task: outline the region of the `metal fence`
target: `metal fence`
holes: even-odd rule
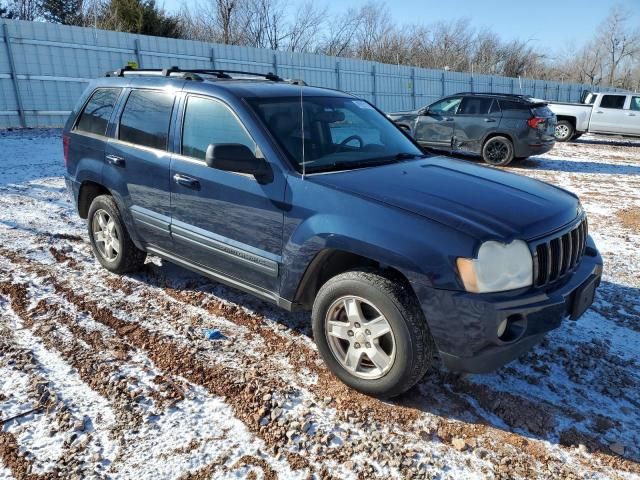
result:
[[[213,68],[273,72],[283,77],[304,79],[308,84],[344,90],[371,101],[384,111],[410,110],[426,105],[442,96],[462,91],[481,91],[525,94],[550,100],[578,101],[584,89],[591,89],[591,85],[573,84],[454,72],[385,64],[374,62],[304,53],[295,53],[147,36],[46,23],[4,20],[0,26],[0,127],[50,127],[62,125],[89,79],[132,62],[146,68],[159,68],[176,65],[182,68]]]

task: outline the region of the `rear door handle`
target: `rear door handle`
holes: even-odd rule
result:
[[[451,117],[443,117],[442,120],[445,121],[453,121],[453,118]]]
[[[176,174],[172,177],[176,183],[180,185],[191,189],[198,190],[200,189],[200,185],[199,181],[191,177],[184,175],[180,174]]]
[[[631,112],[625,114],[628,116],[636,116],[636,114]]]
[[[603,111],[599,110],[594,113],[600,114],[605,113]]]
[[[116,155],[111,154],[107,154],[105,157],[108,163],[115,166],[124,167],[125,165],[125,160],[123,157]]]

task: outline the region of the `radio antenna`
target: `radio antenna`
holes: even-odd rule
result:
[[[303,87],[301,84],[300,89],[300,97],[301,119],[301,128],[302,150],[302,179],[304,180],[306,172],[305,163],[305,142],[304,121],[304,117],[303,94]]]

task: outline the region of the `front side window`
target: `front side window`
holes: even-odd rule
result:
[[[640,96],[635,96],[631,98],[630,109],[634,111],[640,111]]]
[[[121,88],[99,88],[94,92],[82,113],[76,126],[75,130],[105,136],[109,120],[115,107],[115,104],[121,92]]]
[[[286,153],[298,171],[302,171],[303,162],[307,173],[358,168],[383,164],[419,157],[422,153],[416,145],[408,139],[383,115],[367,102],[355,98],[347,97],[309,96],[302,99],[298,96],[275,98],[251,98],[247,100],[272,135]]]
[[[462,100],[462,97],[455,97],[453,98],[448,98],[437,102],[429,106],[429,112],[435,114],[455,114]]]
[[[465,97],[462,101],[459,109],[457,113],[459,114],[474,115],[485,115],[489,113],[491,106],[493,102],[493,99],[484,97]]]
[[[232,143],[245,145],[254,153],[256,149],[255,143],[250,137],[238,119],[225,104],[217,100],[191,96],[188,100],[184,116],[182,138],[182,155],[204,160],[208,145],[213,144]]]
[[[135,90],[130,94],[121,117],[120,122],[118,138],[123,141],[143,146],[159,149],[166,150],[170,123],[174,100],[174,95],[163,91]]]
[[[623,109],[626,100],[626,96],[618,95],[603,95],[600,105],[601,108],[616,109]]]

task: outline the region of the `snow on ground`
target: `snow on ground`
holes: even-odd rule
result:
[[[509,170],[544,180],[578,193],[590,218],[590,229],[605,259],[604,280],[593,307],[577,322],[566,321],[529,354],[489,375],[461,376],[439,371],[430,372],[414,389],[392,402],[380,402],[344,388],[321,364],[311,338],[308,313],[289,314],[261,301],[151,257],[142,273],[120,277],[104,271],[93,259],[82,220],[78,218],[64,188],[60,133],[57,129],[0,132],[0,423],[0,478],[26,478],[29,473],[70,478],[343,478],[640,478],[640,228],[640,141],[585,136],[573,144],[558,144],[551,153],[515,163]],[[204,331],[218,327],[227,338],[206,341]]]

